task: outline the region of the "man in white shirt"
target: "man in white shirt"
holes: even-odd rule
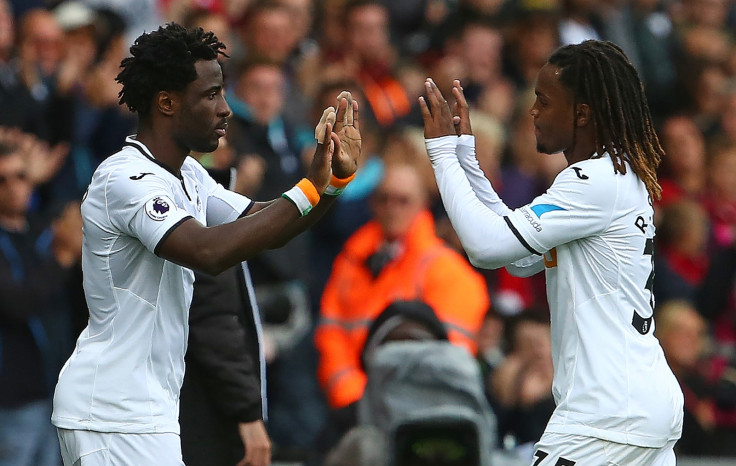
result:
[[[506,267],[513,274],[527,276],[545,269],[550,309],[554,371],[553,393],[557,407],[535,449],[533,465],[675,465],[673,447],[682,432],[683,395],[653,334],[652,258],[654,233],[652,199],[661,195],[655,171],[663,153],[652,124],[643,89],[636,72],[619,47],[609,42],[589,41],[559,48],[538,73],[535,92],[537,97],[531,109],[539,152],[550,154],[562,151],[569,163],[546,192],[527,205],[512,211],[501,201],[477,164],[466,102],[459,81],[454,81],[454,112],[430,78],[426,84],[427,98],[419,98],[425,125],[426,144],[445,207],[472,264],[484,268]]]
[[[97,169],[82,202],[84,240],[82,261],[85,293],[90,312],[89,324],[77,341],[77,347],[61,372],[55,393],[52,421],[58,427],[64,465],[182,465],[178,418],[178,399],[183,376],[194,268],[215,275],[265,249],[278,247],[313,224],[334,200],[354,174],[360,150],[357,107],[348,92],[340,96],[337,111],[327,108],[315,132],[319,144],[306,178],[273,202],[254,202],[219,186],[188,153],[213,151],[226,131],[230,110],[224,98],[222,72],[217,59],[225,47],[212,33],[171,24],[139,37],[131,48],[132,56],[123,60],[117,80],[123,85],[119,100],[139,115],[138,136],[128,138],[122,150],[108,158]],[[256,466],[268,465],[270,449],[251,461]],[[256,438],[266,436],[265,431],[251,433]]]

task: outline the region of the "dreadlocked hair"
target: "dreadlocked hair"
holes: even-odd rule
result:
[[[187,28],[176,23],[169,23],[165,27],[161,26],[155,31],[140,35],[130,49],[131,56],[122,60],[121,69],[115,80],[123,86],[118,95],[120,105],[125,104],[132,111],[143,117],[150,115],[153,97],[160,91],[181,91],[198,77],[193,63],[199,60],[215,60],[219,55],[228,56],[223,52],[225,45],[211,32],[206,32],[201,28]]]
[[[548,62],[560,69],[559,81],[574,94],[575,104],[584,103],[590,106],[593,119],[596,150],[598,154],[609,153],[613,162],[615,173],[626,174],[626,161],[644,183],[652,199],[660,199],[662,190],[658,183],[656,171],[664,153],[653,125],[643,86],[636,70],[619,46],[607,41],[588,40],[578,44],[561,47],[550,56]]]

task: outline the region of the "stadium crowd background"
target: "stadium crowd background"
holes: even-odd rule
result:
[[[544,190],[565,164],[564,157],[537,154],[529,110],[536,73],[557,46],[591,38],[611,40],[623,48],[642,76],[660,139],[667,153],[658,173],[664,196],[655,202],[658,233],[655,264],[656,332],[685,393],[686,422],[678,450],[682,456],[736,456],[736,231],[736,2],[728,0],[449,0],[357,1],[343,0],[86,0],[82,1],[0,0],[0,144],[23,152],[33,192],[28,215],[54,225],[77,225],[66,207],[80,201],[96,165],[120,148],[125,136],[135,132],[135,117],[117,103],[118,84],[113,80],[133,38],[170,20],[214,31],[227,46],[230,58],[223,62],[228,100],[234,113],[226,140],[214,154],[198,154],[205,167],[238,169],[235,189],[257,200],[274,198],[301,178],[314,146],[312,129],[322,110],[341,89],[350,89],[360,102],[364,157],[357,176],[328,217],[286,248],[255,259],[251,267],[264,299],[269,379],[269,432],[274,442],[274,459],[306,458],[319,448],[330,415],[317,379],[314,329],[320,318],[320,297],[334,259],[349,236],[370,218],[370,199],[388,161],[414,165],[424,179],[439,236],[461,253],[462,249],[444,213],[424,147],[417,101],[426,76],[432,76],[447,96],[453,78],[461,79],[472,108],[480,164],[510,208],[526,204]],[[549,364],[537,364],[536,358],[548,358],[544,346],[546,302],[543,277],[515,278],[502,271],[483,271],[492,302],[478,337],[478,359],[488,374],[487,391],[499,420],[499,443],[510,448],[532,439],[549,414]],[[6,329],[50,312],[54,316],[50,338],[60,349],[51,357],[41,348],[39,357],[22,360],[27,364],[43,364],[50,375],[64,362],[87,318],[78,266],[58,282],[61,292],[47,309],[31,309],[18,318],[1,307],[0,324]],[[266,300],[284,290],[299,290],[287,312],[270,311]],[[523,407],[513,394],[527,382],[543,386]],[[23,403],[12,390],[1,389],[0,409]],[[8,200],[16,180],[1,177],[0,200]],[[502,369],[507,382],[493,381],[494,372],[509,357],[522,361]],[[0,286],[0,302],[11,303],[20,298],[10,287]],[[5,375],[2,384],[16,383]]]

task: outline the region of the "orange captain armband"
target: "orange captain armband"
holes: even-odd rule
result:
[[[300,212],[301,216],[307,215],[312,208],[317,205],[320,199],[319,193],[313,183],[308,178],[303,178],[292,188],[281,195],[283,197],[296,205]]]
[[[355,178],[356,174],[354,173],[346,178],[341,179],[336,177],[334,174],[331,176],[331,180],[324,194],[333,196],[337,196],[341,194],[350,182]]]

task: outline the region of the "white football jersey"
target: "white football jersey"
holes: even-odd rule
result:
[[[474,137],[465,135],[433,138],[425,141],[445,208],[471,262],[477,267],[492,268],[504,267],[517,276],[527,276],[546,269],[548,299],[551,313],[552,353],[554,368],[553,393],[557,406],[545,432],[593,437],[623,444],[659,448],[680,437],[683,417],[683,395],[660,346],[653,334],[652,260],[654,232],[653,211],[645,185],[629,167],[625,175],[614,173],[612,161],[608,155],[576,163],[561,171],[548,191],[528,205],[512,211],[500,200],[474,158]]]
[[[683,395],[654,334],[652,282],[654,223],[651,201],[644,184],[629,167],[625,175],[614,174],[611,158],[607,155],[579,162],[563,170],[546,193],[538,197],[531,203],[508,214],[505,221],[521,243],[532,253],[544,255],[548,298],[551,314],[552,349],[554,368],[553,394],[557,405],[546,432],[591,436],[614,442],[658,448],[680,437],[683,417]]]
[[[182,222],[192,217],[208,226],[234,221],[251,207],[252,201],[217,184],[196,160],[187,157],[179,174],[173,173],[157,161],[143,144],[130,137],[121,151],[105,160],[95,172],[82,203],[83,229],[84,234],[82,260],[84,289],[90,315],[88,326],[79,337],[74,352],[61,371],[55,393],[52,421],[57,427],[105,432],[140,433],[178,432],[178,400],[184,372],[184,361],[188,332],[188,315],[193,289],[193,271],[156,256],[157,247]]]

